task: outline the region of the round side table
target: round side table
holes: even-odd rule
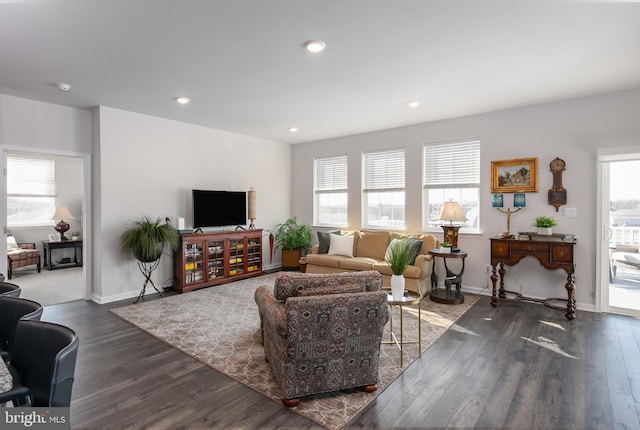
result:
[[[464,272],[465,260],[468,254],[464,251],[445,253],[441,252],[437,249],[433,249],[428,252],[433,257],[432,264],[432,274],[431,276],[432,290],[430,294],[430,299],[435,302],[446,304],[460,304],[464,303],[464,295],[460,292],[462,281],[462,276]],[[443,259],[446,275],[444,283],[446,288],[437,288],[438,280],[438,276],[435,269],[436,257],[439,257]],[[457,273],[453,272],[447,265],[447,259],[462,259],[462,265],[461,270]],[[455,292],[450,291],[452,283],[456,287]]]

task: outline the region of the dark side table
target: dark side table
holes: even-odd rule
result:
[[[77,240],[67,239],[69,240],[53,241],[43,241],[44,257],[44,268],[51,270],[67,267],[82,267],[82,254],[83,240]],[[73,260],[69,259],[59,263],[53,263],[51,256],[51,250],[66,249],[69,248],[74,249],[74,255]]]
[[[464,272],[465,260],[468,254],[464,251],[444,253],[437,249],[433,249],[428,252],[432,257],[432,274],[431,276],[432,290],[430,294],[430,299],[435,302],[446,304],[460,304],[464,303],[464,295],[460,292],[462,283],[462,276]],[[446,275],[444,283],[446,288],[437,288],[438,280],[438,276],[435,269],[436,261],[435,257],[439,257],[443,259]],[[462,267],[458,273],[453,272],[447,265],[447,259],[462,259]],[[451,292],[451,285],[454,284],[456,288],[455,292]]]

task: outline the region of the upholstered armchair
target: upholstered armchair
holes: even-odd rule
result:
[[[332,274],[311,274],[292,272],[278,272],[274,287],[262,286],[255,291],[255,299],[259,310],[265,355],[282,393],[283,403],[287,406],[295,406],[303,396],[356,387],[361,387],[368,392],[375,390],[378,379],[379,356],[382,334],[390,314],[386,292],[382,290],[382,277],[378,271],[356,272]]]
[[[20,243],[14,248],[8,245],[7,254],[8,280],[12,279],[14,269],[16,268],[28,266],[36,264],[38,273],[41,273],[41,258],[40,251],[36,249],[35,243]]]

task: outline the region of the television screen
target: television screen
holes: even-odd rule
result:
[[[231,191],[192,190],[193,204],[193,228],[241,225],[247,225],[247,214],[246,191]]]

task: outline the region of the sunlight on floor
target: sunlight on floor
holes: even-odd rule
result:
[[[571,358],[578,359],[578,358],[567,353],[563,351],[557,343],[553,341],[542,336],[540,336],[535,340],[525,337],[521,337],[521,339],[525,340],[559,354],[565,357]]]
[[[546,321],[539,320],[540,323],[548,325],[552,327],[557,328],[563,330],[565,330],[566,329],[562,326],[560,324]]]

